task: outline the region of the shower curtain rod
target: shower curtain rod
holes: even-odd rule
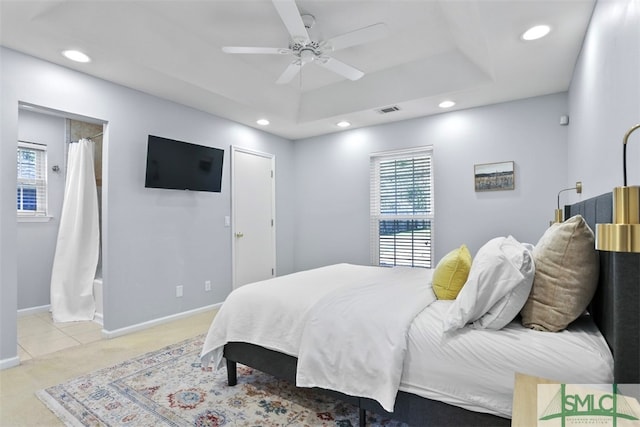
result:
[[[90,140],[99,136],[102,136],[103,134],[103,132],[101,132],[97,134],[87,138],[85,138]],[[80,141],[78,141],[71,141],[71,143],[76,143]],[[81,139],[83,139],[82,137]]]

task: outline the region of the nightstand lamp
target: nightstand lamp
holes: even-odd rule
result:
[[[560,193],[571,190],[576,190],[576,193],[581,194],[582,192],[582,181],[577,181],[575,187],[564,189],[559,191],[557,197],[557,208],[555,211],[555,215],[553,223],[559,223],[564,221],[564,210],[560,208]]]
[[[623,139],[623,164],[624,186],[613,188],[613,224],[596,224],[596,249],[604,251],[640,253],[640,186],[627,186],[626,148],[629,137],[631,133],[640,128],[640,124],[637,124],[628,130]]]

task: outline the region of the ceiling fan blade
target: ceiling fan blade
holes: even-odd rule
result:
[[[381,39],[388,36],[389,32],[388,27],[383,23],[378,23],[334,37],[326,41],[328,45],[332,46],[334,51],[369,42]]]
[[[308,33],[302,19],[298,8],[294,0],[273,0],[274,7],[275,7],[290,35],[293,40],[298,40],[302,39],[307,42],[309,39]]]
[[[315,62],[319,65],[327,69],[345,77],[351,80],[357,80],[364,76],[364,72],[361,71],[334,58],[327,57],[321,58]]]
[[[278,84],[284,84],[288,83],[299,73],[301,69],[304,64],[301,60],[295,60],[289,64],[289,65],[281,75],[276,82]]]
[[[222,48],[223,52],[227,53],[240,54],[286,54],[291,52],[290,49],[284,48],[258,47],[242,47],[230,46],[226,46]]]

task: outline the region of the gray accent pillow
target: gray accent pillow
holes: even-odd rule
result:
[[[553,224],[543,235],[533,250],[535,272],[532,290],[521,312],[522,324],[526,327],[542,331],[558,332],[564,329],[585,311],[593,296],[597,287],[599,271],[599,255],[595,248],[595,239],[592,231],[581,215],[576,215],[561,223]]]

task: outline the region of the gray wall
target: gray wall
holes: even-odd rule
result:
[[[224,227],[224,217],[230,215],[229,146],[235,145],[274,154],[276,158],[277,268],[280,275],[293,271],[293,143],[282,138],[52,64],[1,47],[1,113],[0,173],[2,185],[0,212],[0,328],[0,362],[16,357],[17,268],[20,256],[17,249],[18,231],[15,208],[15,188],[16,176],[15,153],[18,136],[18,104],[22,102],[106,122],[103,158],[103,240],[104,326],[106,330],[114,330],[216,303],[222,302],[231,289],[231,229]],[[226,149],[222,193],[185,192],[144,188],[144,170],[148,133]],[[184,285],[184,298],[175,298],[176,284]],[[213,292],[204,292],[204,280],[212,280]]]
[[[521,241],[535,243],[553,218],[557,192],[566,182],[567,147],[566,142],[567,128],[559,125],[559,116],[567,113],[566,93],[506,103],[323,136],[297,142],[295,148],[296,182],[296,221],[295,268],[299,270],[338,262],[369,263],[369,153],[427,145],[434,146],[435,223],[434,228],[434,265],[444,254],[463,243],[467,244],[473,255],[489,238],[511,234]],[[515,161],[515,191],[475,192],[473,177],[474,164],[508,161]]]
[[[19,110],[18,135],[19,140],[43,144],[47,144],[47,159],[48,211],[50,218],[47,222],[18,221],[17,228],[17,274],[18,284],[17,296],[18,309],[22,309],[42,306],[50,304],[50,286],[51,272],[54,254],[65,183],[65,140],[66,126],[65,119],[61,117],[24,110]],[[61,170],[56,173],[51,170],[52,165],[58,165]]]
[[[6,50],[1,49],[0,160],[0,361],[16,357],[17,266],[15,204],[15,142],[18,137],[18,100],[109,121],[106,156],[108,195],[109,247],[114,242],[108,267],[112,282],[105,317],[115,317],[109,327],[116,328],[222,299],[231,285],[218,286],[230,280],[229,250],[231,237],[222,229],[222,217],[229,211],[228,160],[225,169],[224,192],[216,199],[180,194],[163,196],[144,192],[140,164],[144,155],[140,140],[153,131],[218,146],[234,144],[277,154],[278,270],[282,273],[337,261],[368,263],[368,154],[374,151],[430,144],[435,146],[436,202],[436,259],[463,241],[475,250],[490,236],[512,232],[521,240],[535,241],[552,217],[558,189],[581,180],[586,184],[582,199],[606,192],[621,184],[621,138],[625,131],[640,119],[639,61],[640,23],[638,3],[631,0],[598,1],[569,93],[568,111],[562,94],[336,134],[291,144],[278,138]],[[207,267],[198,270],[202,276],[215,274],[221,281],[208,300],[198,301],[186,296],[193,291],[185,285],[184,307],[175,307],[174,284],[154,272],[152,279],[144,274],[157,268],[176,276],[189,261],[171,245],[181,245],[187,253],[221,254],[223,263],[206,258]],[[473,193],[472,164],[513,159],[516,163],[516,191],[491,193]],[[640,184],[638,132],[629,140],[629,183]],[[200,226],[210,219],[202,230],[211,238],[206,245],[195,239],[198,250],[188,249],[195,232],[184,223],[191,221]],[[558,115],[569,112],[572,121],[567,128],[557,126]],[[140,255],[126,247],[129,241],[136,249],[151,249],[155,255]],[[566,204],[580,199],[578,195],[566,193]],[[157,251],[144,240],[151,239],[158,247]],[[159,258],[170,263],[170,267],[159,265]],[[568,143],[558,135],[566,131]],[[216,134],[225,141],[212,140]],[[175,257],[161,255],[167,250]]]
[[[607,0],[597,2],[581,53],[577,63],[570,89],[569,103],[571,114],[568,141],[569,153],[568,162],[569,182],[581,179],[584,183],[584,198],[609,192],[615,187],[623,185],[622,161],[622,140],[627,130],[640,121],[640,2],[636,0]],[[640,130],[636,130],[630,137],[627,145],[628,185],[640,185]]]

